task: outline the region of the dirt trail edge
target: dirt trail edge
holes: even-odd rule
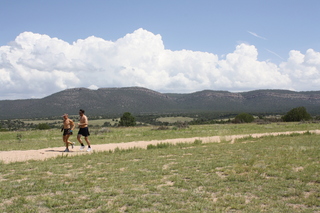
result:
[[[36,150],[28,150],[20,151],[22,150],[6,151],[0,151],[0,159],[3,163],[20,162],[31,160],[43,160],[63,155],[73,156],[83,154],[90,154],[95,152],[115,150],[116,148],[123,149],[127,149],[136,147],[139,148],[147,148],[149,144],[156,145],[160,143],[169,143],[173,144],[180,143],[192,143],[196,140],[200,140],[204,143],[208,143],[226,141],[230,141],[232,144],[237,139],[248,137],[258,138],[260,137],[274,135],[272,136],[284,135],[288,135],[293,133],[302,134],[308,132],[318,134],[320,134],[320,130],[310,130],[308,131],[294,131],[282,132],[262,133],[246,134],[240,135],[218,136],[204,137],[182,138],[170,139],[162,140],[140,141],[129,142],[119,143],[101,144],[92,146],[93,152],[80,151],[79,146],[75,146],[75,148],[71,149],[69,153],[64,153],[63,151],[66,147],[60,147],[48,148]]]

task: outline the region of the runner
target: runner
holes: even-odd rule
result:
[[[68,118],[68,114],[64,114],[63,117],[63,142],[64,142],[66,146],[66,150],[65,148],[64,152],[69,152],[69,143],[72,147],[73,148],[75,144],[76,143],[69,141],[70,134],[71,135],[73,134],[73,130],[75,127],[74,122],[70,119]]]
[[[80,117],[78,125],[80,129],[79,130],[77,138],[81,145],[80,150],[82,150],[86,147],[85,146],[82,141],[81,136],[84,136],[86,142],[88,146],[87,152],[88,151],[89,153],[92,149],[91,148],[90,142],[88,138],[89,134],[90,135],[88,127],[88,119],[86,115],[84,113],[86,112],[82,109],[80,109],[79,112]]]

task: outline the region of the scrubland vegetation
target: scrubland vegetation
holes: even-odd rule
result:
[[[255,121],[257,123],[284,122],[311,121],[318,122],[320,119],[319,115],[313,117],[307,112],[305,107],[298,107],[292,109],[284,115],[260,114],[254,115],[247,113],[234,114],[224,113],[195,113],[179,115],[180,114],[154,115],[137,115],[135,116],[129,112],[125,112],[122,116],[118,117],[96,116],[89,117],[91,127],[107,127],[130,126],[148,126],[153,125],[164,126],[181,125],[181,123],[185,123],[189,125],[214,124],[241,123],[250,123]],[[62,121],[62,117],[48,117],[48,118],[6,120],[0,120],[0,131],[17,131],[35,129],[41,130],[55,128],[61,128]],[[79,118],[77,115],[71,115],[68,117],[76,123]]]

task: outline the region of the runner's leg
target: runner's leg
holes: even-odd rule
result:
[[[88,137],[85,137],[85,140],[88,145],[89,148],[91,145],[89,140]]]

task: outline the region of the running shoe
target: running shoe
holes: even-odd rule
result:
[[[88,147],[87,152],[90,152],[91,150],[91,148],[89,148]]]
[[[75,142],[71,142],[72,150],[74,148]]]
[[[80,146],[80,150],[83,150],[85,147],[86,146]]]
[[[69,149],[65,149],[64,152],[69,152]]]

